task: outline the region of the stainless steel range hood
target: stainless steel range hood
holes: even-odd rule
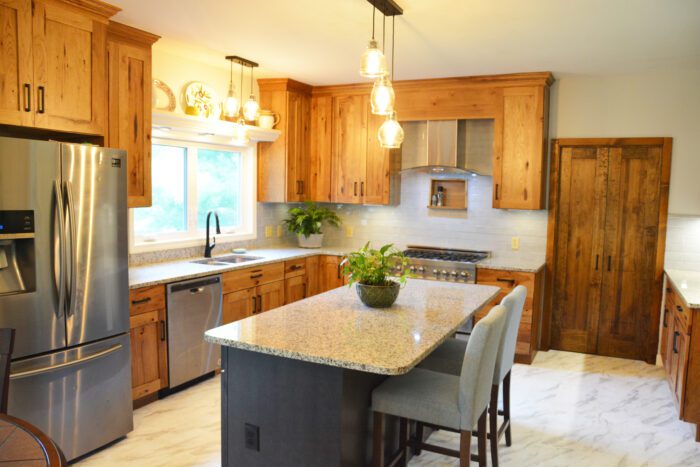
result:
[[[405,133],[405,138],[402,148],[402,170],[421,169],[439,172],[454,171],[475,173],[481,175],[492,175],[493,123],[492,119],[479,119],[477,120],[454,120],[402,122]]]

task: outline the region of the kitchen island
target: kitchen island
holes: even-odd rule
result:
[[[407,283],[393,307],[386,309],[371,309],[363,305],[352,288],[343,287],[208,331],[205,339],[222,346],[222,465],[302,465],[306,466],[365,465],[370,462],[370,392],[387,377],[407,373],[499,293],[499,287],[411,280]]]

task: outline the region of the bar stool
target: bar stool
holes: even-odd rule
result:
[[[475,326],[462,358],[462,370],[459,376],[417,368],[404,375],[389,378],[372,392],[372,408],[374,415],[373,466],[385,466],[383,427],[386,414],[400,417],[399,450],[391,459],[390,466],[400,461],[405,465],[409,446],[459,458],[461,467],[468,466],[471,459],[477,460],[480,466],[486,464],[486,415],[489,402],[490,387],[493,380],[496,359],[508,312],[504,306],[497,305]],[[460,447],[458,451],[424,443],[422,439],[409,439],[408,427],[409,419],[434,427],[460,433]],[[471,436],[474,425],[477,425],[478,456],[471,456]]]
[[[492,464],[498,467],[498,442],[505,433],[507,447],[512,445],[510,418],[510,377],[515,355],[518,331],[527,294],[527,288],[521,285],[514,288],[500,303],[508,310],[505,328],[499,345],[489,407],[489,436],[491,450]],[[459,375],[462,370],[460,363],[467,346],[467,341],[455,339],[450,339],[439,347],[418,365],[419,368],[446,373],[452,375]],[[498,411],[498,395],[501,382],[503,389],[503,411]],[[498,428],[498,415],[503,415],[504,423]],[[417,430],[417,436],[422,436],[422,426],[418,423]]]

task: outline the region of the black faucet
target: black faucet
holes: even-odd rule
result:
[[[210,219],[213,212],[215,217],[216,227],[216,234],[221,234],[220,227],[220,223],[217,211],[209,211],[207,215],[206,222],[206,240],[204,254],[204,258],[211,258],[211,253],[216,245],[216,240],[214,236],[212,236],[212,241],[210,244],[210,235],[209,231],[210,225]]]

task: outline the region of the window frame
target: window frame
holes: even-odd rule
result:
[[[205,149],[240,153],[241,161],[241,198],[240,202],[241,226],[236,228],[221,228],[222,234],[215,235],[218,243],[252,240],[257,238],[257,152],[254,144],[239,146],[189,140],[181,138],[152,138],[151,145],[158,145],[184,148],[186,165],[185,174],[186,198],[185,196],[187,230],[183,232],[162,233],[153,235],[140,236],[135,233],[134,210],[140,208],[130,208],[128,216],[129,232],[129,253],[138,253],[188,247],[203,246],[206,242],[205,229],[197,229],[197,157],[193,155],[198,149]],[[215,232],[215,224],[212,231]]]

